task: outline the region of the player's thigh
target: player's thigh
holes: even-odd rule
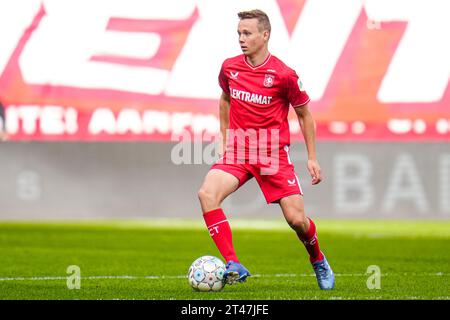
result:
[[[295,194],[284,197],[279,200],[279,204],[282,210],[283,214],[288,221],[297,220],[301,220],[305,219],[304,203],[303,196],[299,194]]]
[[[230,173],[224,171],[219,169],[211,169],[206,176],[200,189],[199,194],[200,197],[204,196],[205,197],[212,198],[221,202],[230,194],[234,192],[238,188],[239,184],[239,179]]]

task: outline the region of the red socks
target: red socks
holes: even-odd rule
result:
[[[232,234],[230,226],[226,216],[221,208],[220,208],[204,213],[203,215],[206,225],[213,240],[224,259],[228,262],[230,261],[239,262],[234,249],[232,241]],[[324,256],[320,250],[315,224],[309,217],[310,226],[306,234],[297,233],[298,237],[303,243],[310,256],[311,263],[323,260]]]
[[[222,209],[220,208],[204,213],[203,216],[207,227],[212,238],[221,254],[226,261],[227,262],[232,261],[239,262],[234,249],[232,241],[232,234],[230,226],[228,221]]]
[[[316,227],[313,221],[308,217],[309,223],[310,221],[310,226],[306,234],[303,234],[297,233],[298,238],[302,241],[304,245],[310,256],[310,262],[313,263],[322,260],[324,257],[321,251],[320,251],[318,239],[316,229]]]

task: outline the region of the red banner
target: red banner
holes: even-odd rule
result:
[[[4,0],[0,7],[0,100],[6,108],[6,126],[11,140],[79,140],[84,141],[127,140],[170,141],[172,136],[186,130],[195,133],[215,134],[219,131],[218,100],[220,93],[217,77],[222,61],[226,58],[240,53],[236,34],[237,12],[248,7],[248,0],[238,4],[225,2],[212,4],[196,1],[172,0],[162,3],[135,0],[129,1],[31,1],[27,9],[14,0]],[[310,107],[317,124],[317,140],[402,141],[450,141],[450,80],[449,6],[446,1],[418,1],[411,3],[400,1],[347,1],[257,1],[259,7],[268,13],[273,26],[269,50],[297,71],[312,99]],[[302,138],[294,112],[290,116],[291,132],[296,139]]]

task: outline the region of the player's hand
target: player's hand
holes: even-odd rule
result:
[[[312,185],[315,185],[321,182],[322,180],[322,176],[321,169],[317,161],[318,160],[308,160],[307,167],[310,174],[312,178]]]

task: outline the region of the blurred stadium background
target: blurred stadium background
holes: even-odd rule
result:
[[[297,70],[312,100],[310,106],[316,121],[319,156],[326,180],[312,189],[305,168],[306,155],[296,118],[291,113],[292,153],[305,193],[307,210],[312,216],[335,219],[448,219],[450,215],[450,86],[449,1],[363,1],[299,0],[221,1],[168,0],[163,2],[138,0],[118,1],[5,0],[0,2],[0,100],[5,110],[4,124],[9,142],[0,143],[0,220],[132,218],[201,218],[196,192],[214,157],[208,148],[219,129],[217,76],[223,59],[240,53],[236,35],[237,11],[258,7],[266,11],[272,23],[270,50]],[[224,203],[231,217],[264,219],[281,217],[278,207],[267,205],[254,180]],[[185,132],[198,144],[190,144],[192,153],[177,157],[179,142]]]
[[[0,299],[393,299],[449,299],[450,179],[450,2],[446,0],[234,0],[230,1],[196,0],[1,0],[0,7],[0,125],[8,139],[0,144]],[[201,254],[219,254],[205,229],[196,193],[211,164],[218,158],[213,149],[219,129],[218,100],[220,93],[217,78],[223,59],[240,54],[236,33],[237,11],[259,8],[267,12],[273,25],[269,50],[296,70],[312,100],[310,106],[316,121],[319,159],[326,180],[312,188],[306,169],[306,152],[294,113],[290,114],[292,138],[291,158],[295,163],[305,195],[306,213],[318,221],[320,240],[337,276],[337,288],[332,292],[319,292],[307,256],[283,219],[278,205],[267,206],[255,181],[251,181],[225,201],[224,208],[231,221],[237,252],[255,276],[243,286],[228,287],[216,295],[199,295],[188,286],[185,277],[189,264]],[[81,267],[83,290],[68,290],[66,269],[73,265]],[[369,266],[381,267],[382,290],[372,290],[366,280]]]

